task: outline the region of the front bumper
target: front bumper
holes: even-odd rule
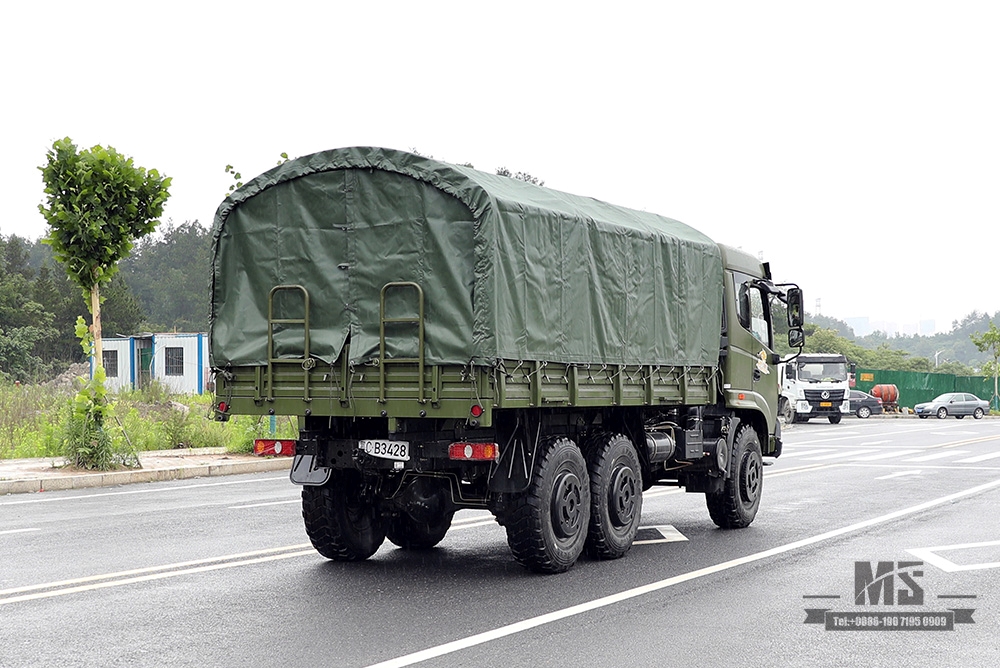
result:
[[[838,403],[828,402],[811,402],[804,400],[798,400],[795,405],[795,410],[797,414],[816,416],[823,416],[839,414],[843,415],[850,414],[850,402],[846,401]]]

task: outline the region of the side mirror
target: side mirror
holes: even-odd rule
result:
[[[786,293],[787,315],[787,320],[789,328],[801,328],[804,324],[804,300],[801,288],[795,287],[789,287]]]
[[[793,348],[803,348],[805,341],[805,335],[800,325],[792,328],[788,332],[788,345]]]

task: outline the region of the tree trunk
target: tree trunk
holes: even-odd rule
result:
[[[91,289],[91,311],[93,319],[92,332],[94,339],[94,360],[95,370],[98,366],[103,368],[103,354],[100,299],[99,287],[96,283]]]

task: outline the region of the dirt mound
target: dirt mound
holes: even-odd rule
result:
[[[78,378],[89,378],[90,372],[90,367],[88,363],[74,363],[67,370],[53,379],[44,383],[43,386],[60,390],[74,390],[76,382]]]

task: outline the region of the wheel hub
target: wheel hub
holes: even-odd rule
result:
[[[742,499],[747,503],[751,503],[756,499],[759,494],[760,490],[762,470],[758,462],[752,458],[748,458],[744,463],[740,483],[740,491]]]
[[[634,517],[638,492],[638,486],[635,472],[628,465],[620,464],[613,471],[608,493],[609,494],[608,503],[609,514],[613,525],[620,527],[628,525]]]
[[[583,493],[580,478],[572,472],[564,471],[557,478],[554,485],[551,503],[551,512],[553,528],[557,536],[561,538],[569,538],[578,534],[582,528],[581,523],[583,512]]]

